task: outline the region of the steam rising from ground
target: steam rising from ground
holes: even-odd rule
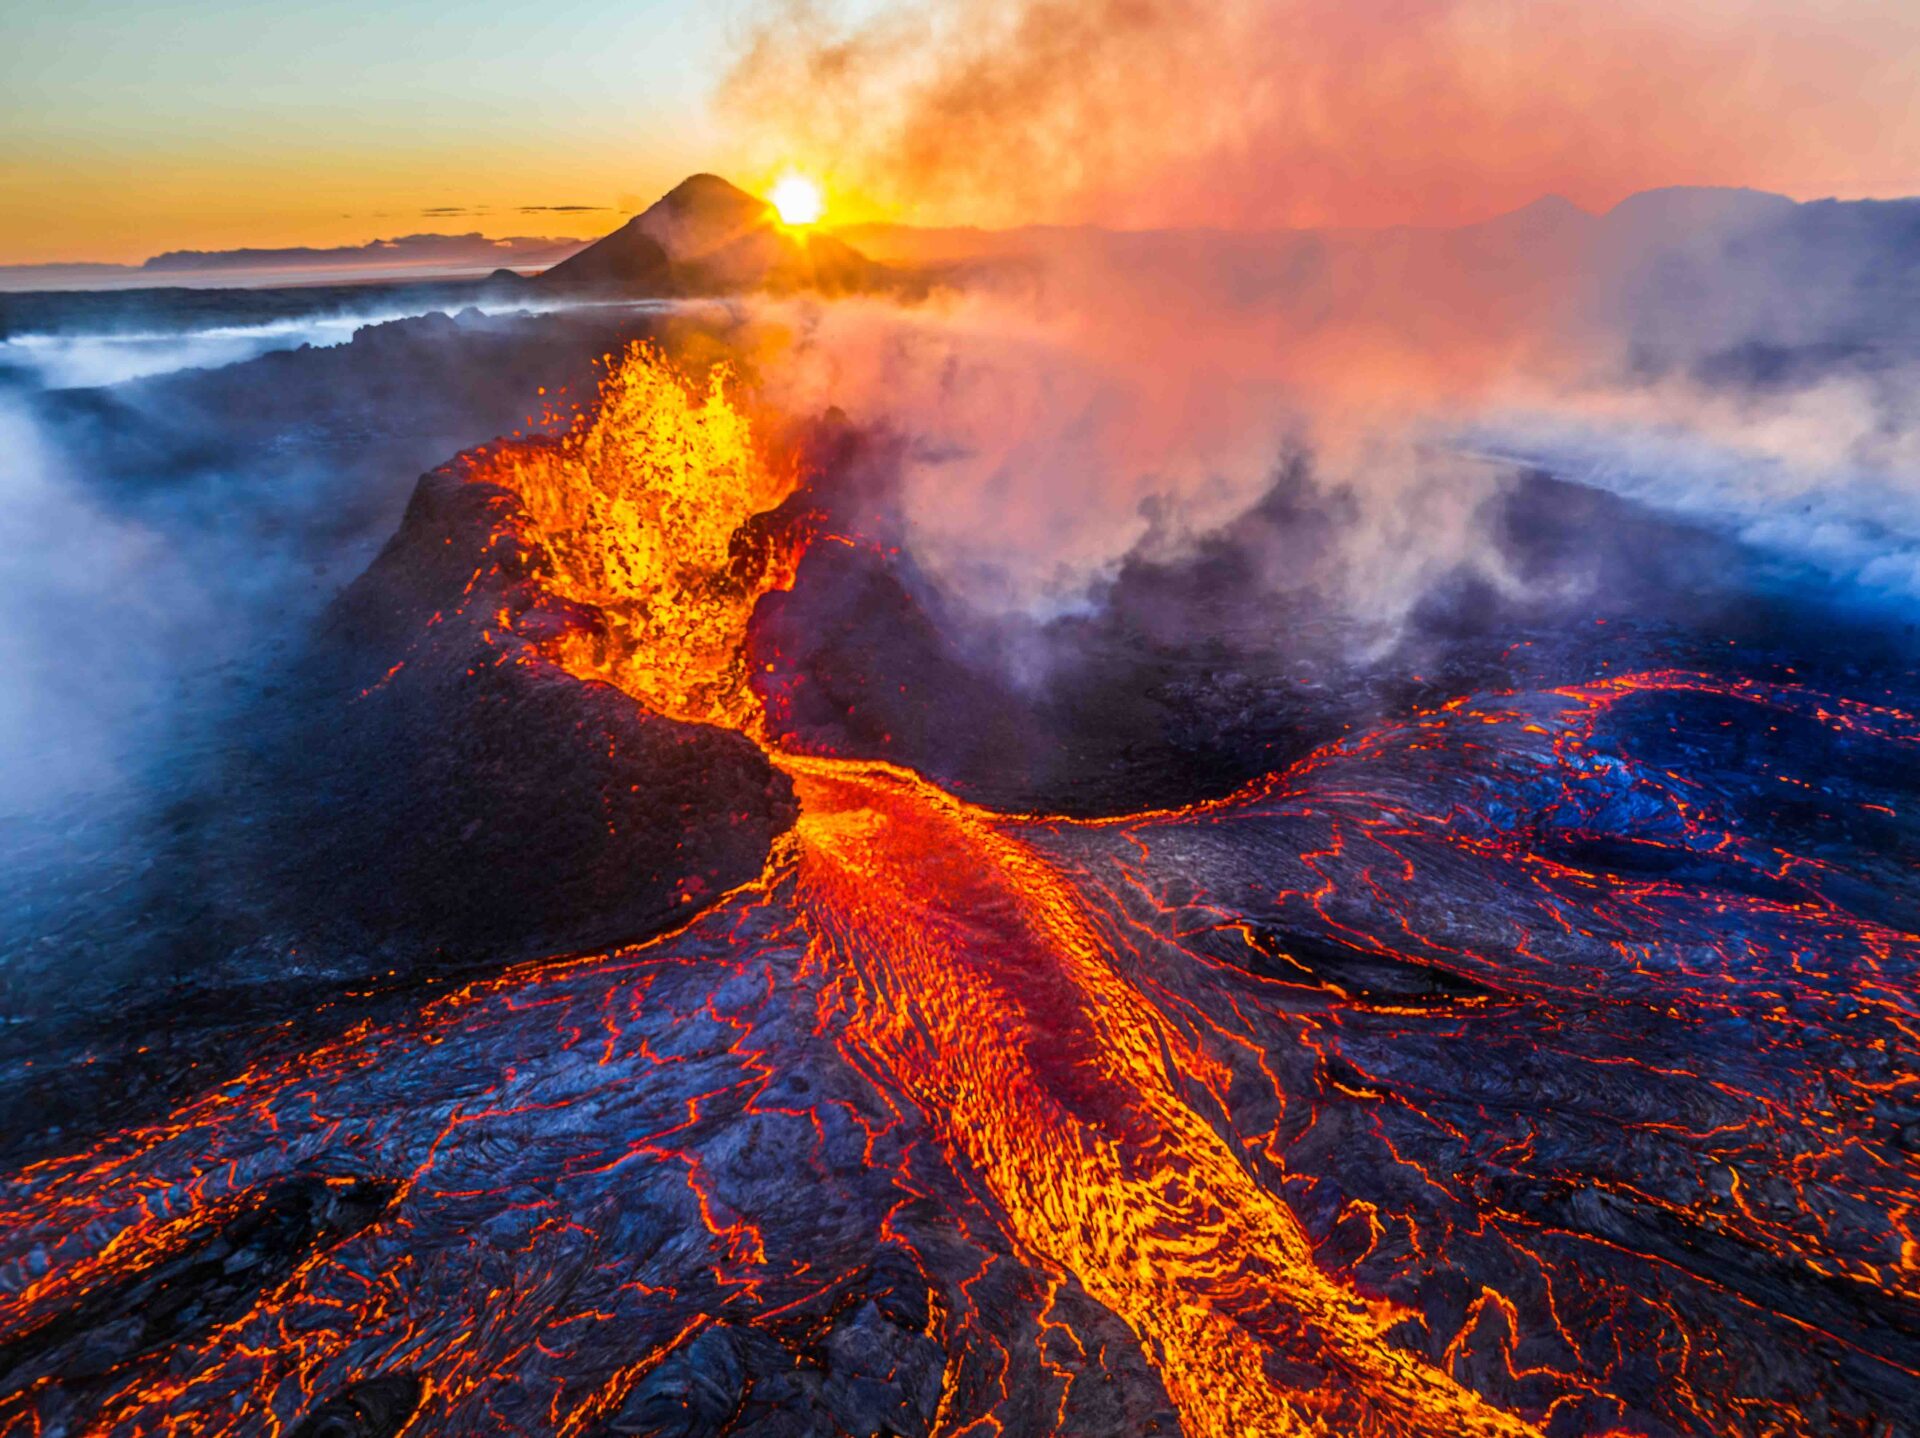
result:
[[[1281,475],[1308,475],[1325,528],[1264,568],[1276,588],[1306,587],[1386,641],[1437,579],[1469,573],[1509,591],[1517,584],[1486,525],[1490,501],[1519,470],[1536,466],[1672,510],[1906,601],[1920,595],[1920,433],[1912,403],[1920,351],[1904,328],[1901,265],[1920,206],[1798,206],[1749,192],[1684,191],[1640,197],[1603,218],[1551,203],[1460,231],[1286,236],[1220,232],[1080,233],[1029,236],[1026,253],[961,268],[955,287],[918,306],[871,300],[761,307],[761,375],[777,401],[803,414],[832,404],[903,435],[906,455],[898,500],[905,538],[919,564],[975,608],[1046,613],[1082,605],[1130,553],[1162,557],[1233,525]]]
[[[182,634],[210,618],[195,588],[159,535],[134,521],[104,513],[79,490],[18,404],[0,395],[0,583],[8,597],[0,613],[0,670],[8,676],[0,700],[0,815],[24,811],[79,793],[113,787],[123,776],[129,736],[177,659]]]
[[[362,326],[410,317],[419,310],[399,313],[320,315],[254,325],[217,325],[197,329],[69,334],[19,334],[0,339],[0,371],[17,370],[48,389],[107,386],[190,368],[216,368],[253,359],[263,354],[306,346],[325,347],[348,343]]]
[[[1879,375],[1835,374],[1811,379],[1802,389],[1758,395],[1678,378],[1643,388],[1591,391],[1490,415],[1480,423],[1490,448],[1548,466],[1560,475],[1685,515],[1770,550],[1790,555],[1905,605],[1920,599],[1920,435],[1908,396],[1920,382],[1920,365],[1909,363]]]
[[[761,373],[773,399],[802,414],[835,405],[902,436],[905,455],[897,499],[905,540],[919,564],[974,608],[1043,614],[1080,607],[1128,553],[1169,557],[1230,524],[1263,496],[1287,466],[1310,454],[1317,493],[1341,515],[1336,552],[1317,556],[1312,571],[1270,572],[1275,585],[1320,582],[1359,615],[1391,628],[1437,573],[1471,564],[1497,576],[1499,558],[1476,540],[1476,513],[1501,482],[1501,469],[1428,442],[1429,419],[1410,394],[1396,404],[1313,368],[1316,347],[1274,311],[1206,311],[1109,288],[1098,302],[1088,295],[964,296],[906,309],[875,301],[777,307],[762,312]]]
[[[903,540],[919,565],[971,608],[1044,615],[1085,606],[1127,557],[1174,558],[1235,524],[1281,477],[1304,482],[1321,521],[1315,531],[1262,556],[1258,571],[1276,591],[1311,591],[1315,600],[1390,646],[1409,611],[1441,580],[1471,575],[1513,594],[1522,588],[1490,526],[1493,499],[1523,470],[1534,467],[1665,508],[1906,604],[1920,595],[1920,432],[1898,396],[1920,373],[1911,363],[1877,376],[1825,372],[1784,391],[1711,383],[1683,375],[1643,381],[1616,373],[1598,348],[1584,377],[1553,377],[1550,368],[1467,367],[1443,383],[1401,347],[1348,334],[1291,332],[1273,312],[1204,313],[1111,290],[1096,306],[1050,317],[1004,300],[973,297],[914,309],[858,302],[765,312],[763,374],[775,397],[805,413],[833,403],[906,439],[897,500]]]
[[[174,326],[148,319],[136,298],[104,323],[0,339],[0,662],[7,679],[0,700],[0,817],[55,813],[88,795],[110,799],[147,785],[169,792],[185,782],[178,770],[220,742],[213,729],[249,690],[274,681],[268,643],[293,643],[339,585],[354,577],[388,537],[419,471],[520,421],[538,383],[465,346],[545,325],[614,323],[649,306],[547,302],[537,318],[434,317],[383,324],[376,294],[357,316],[328,306],[267,324],[221,324],[217,317]],[[464,398],[469,412],[419,401]],[[52,393],[68,385],[111,385],[106,389]],[[263,353],[312,346],[304,355]]]
[[[405,306],[378,305],[318,311],[258,324],[219,323],[185,327],[111,328],[78,332],[20,332],[0,336],[0,381],[13,372],[47,389],[107,386],[191,368],[219,368],[278,351],[346,345],[364,328],[435,313],[438,307],[424,302]],[[476,315],[550,313],[598,307],[640,309],[645,301],[539,299],[515,296],[510,304],[473,304],[463,307]]]

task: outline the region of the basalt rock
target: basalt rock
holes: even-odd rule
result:
[[[538,579],[540,555],[517,535],[518,500],[449,466],[423,477],[395,539],[334,605],[242,767],[258,802],[241,822],[244,878],[230,892],[248,897],[269,930],[297,924],[338,945],[374,947],[403,966],[435,953],[457,961],[486,961],[610,946],[645,939],[760,871],[772,840],[794,814],[789,787],[748,739],[725,730],[664,720],[613,688],[574,679],[544,658],[540,646],[567,627],[594,619],[547,596]]]
[[[75,1402],[84,1402],[157,1365],[161,1355],[242,1316],[310,1256],[354,1236],[380,1217],[394,1197],[395,1185],[379,1179],[327,1179],[303,1174],[227,1203],[174,1236],[170,1245],[143,1259],[137,1254],[61,1311],[0,1341],[0,1427],[19,1417],[32,1389],[52,1384]]]
[[[411,1376],[398,1374],[371,1379],[324,1403],[293,1431],[293,1438],[392,1438],[404,1428],[418,1407],[424,1390],[419,1380]]]

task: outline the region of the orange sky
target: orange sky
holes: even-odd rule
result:
[[[680,178],[694,159],[633,146],[560,168],[546,155],[502,155],[498,147],[456,144],[403,150],[304,148],[286,143],[267,146],[222,146],[213,159],[198,150],[133,150],[116,147],[56,154],[15,154],[0,162],[0,264],[76,260],[136,262],[161,250],[353,244],[410,233],[479,231],[494,235],[590,236],[606,232]],[[521,212],[528,205],[592,205],[592,210]],[[428,214],[431,208],[463,213]]]
[[[59,5],[13,7],[0,59],[0,263],[77,260],[136,261],[164,249],[345,244],[419,231],[586,235],[603,232],[693,169],[712,166],[720,138],[707,115],[707,96],[732,53],[716,7],[675,0],[588,0],[542,9],[478,0],[458,10],[424,0],[196,0],[162,7],[125,0],[62,0]],[[522,206],[604,206],[598,213],[520,213]]]

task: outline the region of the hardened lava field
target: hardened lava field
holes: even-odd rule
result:
[[[1355,711],[1308,744],[1191,797],[1078,815],[994,802],[992,776],[937,774],[875,697],[824,706],[825,662],[780,645],[835,572],[872,580],[889,551],[833,509],[834,447],[777,453],[722,373],[698,385],[644,347],[618,357],[598,403],[557,436],[499,441],[425,481],[400,537],[347,603],[365,672],[315,722],[454,747],[432,785],[595,816],[563,855],[501,858],[472,882],[534,939],[586,933],[568,914],[630,876],[640,943],[555,942],[556,956],[344,1006],[335,1033],[287,1032],[156,1115],[136,1115],[16,1172],[0,1191],[0,1434],[1007,1435],[1906,1434],[1920,1411],[1920,928],[1908,811],[1920,798],[1920,709],[1911,675],[1817,670],[1683,627],[1644,625],[1568,656],[1514,634],[1487,637],[1479,677]],[[524,721],[597,778],[565,792],[486,776],[515,754],[446,736]]]

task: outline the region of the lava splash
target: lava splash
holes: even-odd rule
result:
[[[790,546],[753,540],[750,522],[778,507],[797,487],[794,466],[773,461],[756,439],[750,420],[729,392],[731,374],[717,365],[700,393],[650,344],[637,342],[609,363],[596,405],[556,438],[497,444],[476,458],[469,477],[509,488],[524,506],[526,524],[546,562],[542,579],[553,596],[588,608],[597,622],[571,628],[557,641],[555,660],[578,677],[610,682],[665,718],[751,728],[759,709],[748,687],[744,651],[747,623],[760,596],[790,583],[796,555]]]

